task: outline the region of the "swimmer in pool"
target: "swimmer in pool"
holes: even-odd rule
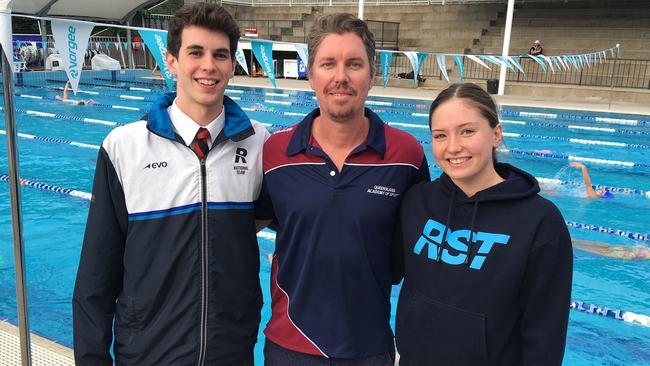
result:
[[[68,88],[70,83],[69,79],[65,85],[63,92],[63,96],[55,96],[55,99],[64,102],[70,103],[74,105],[88,105],[96,103],[91,99],[85,100],[79,100],[69,99],[68,96]]]
[[[587,168],[583,163],[575,162],[571,162],[569,165],[573,167],[579,168],[581,169],[586,191],[587,197],[591,199],[604,198],[612,198],[613,194],[606,188],[599,189],[594,191],[592,184]]]
[[[630,260],[650,260],[650,248],[646,246],[638,244],[636,245],[612,245],[605,243],[574,239],[573,241],[573,247],[576,249],[612,258]]]

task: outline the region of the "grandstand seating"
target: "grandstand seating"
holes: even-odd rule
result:
[[[504,4],[442,5],[411,5],[407,6],[385,5],[378,6],[367,4],[365,10],[365,19],[369,20],[399,23],[399,50],[421,50],[462,53],[472,47],[473,43],[490,24],[490,22],[496,20],[499,12],[504,10]],[[356,14],[359,9],[355,6],[335,6],[249,7],[228,5],[227,7],[239,22],[241,27],[257,26],[260,31],[260,37],[291,42],[305,42],[305,32],[311,27],[313,20],[317,15],[339,12],[347,12]],[[283,19],[270,21],[263,22],[269,19]],[[264,28],[269,27],[268,33]]]
[[[608,48],[620,42],[622,58],[650,59],[650,1],[629,0],[557,1],[529,1],[516,3],[511,42],[511,54],[525,53],[535,39],[540,39],[547,55],[583,53]],[[399,49],[436,51],[448,53],[477,53],[500,54],[502,45],[505,20],[505,3],[454,5],[375,5],[366,2],[365,15],[366,20],[399,22]],[[321,14],[340,12],[357,13],[357,6],[295,6],[255,7],[227,5],[243,28],[251,26],[257,27],[261,38],[294,42],[305,42],[305,36],[315,17]]]
[[[534,40],[540,39],[546,55],[576,54],[585,53],[612,47],[619,43],[621,47],[620,57],[625,58],[650,60],[650,1],[608,0],[592,1],[545,2],[516,2],[510,48],[511,54],[526,53]],[[506,16],[502,14],[492,25],[472,49],[472,53],[500,54],[502,50],[503,34]]]

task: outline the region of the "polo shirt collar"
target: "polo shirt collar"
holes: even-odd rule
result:
[[[364,151],[367,146],[375,150],[383,159],[386,148],[384,124],[380,117],[369,109],[365,107],[364,113],[367,118],[369,118],[370,124],[367,140],[352,152]],[[320,109],[316,108],[303,119],[298,125],[287,147],[286,152],[287,156],[292,156],[307,150],[311,137],[311,133],[314,119],[320,115]]]

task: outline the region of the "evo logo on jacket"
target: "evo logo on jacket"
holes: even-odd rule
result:
[[[447,245],[452,248],[458,254],[453,254],[443,245],[442,240],[443,234],[446,228],[444,224],[429,218],[423,229],[422,235],[414,245],[413,251],[416,255],[420,255],[424,247],[427,246],[428,258],[433,260],[437,260],[439,250],[438,246],[442,246],[440,258],[443,262],[452,265],[462,265],[467,257],[468,245],[466,244],[469,240],[470,230],[459,230],[453,231],[449,230],[445,238]],[[471,261],[469,267],[476,270],[480,270],[487,256],[495,244],[505,245],[508,243],[510,236],[503,234],[483,232],[474,232],[472,239],[473,243],[480,243],[478,250]]]

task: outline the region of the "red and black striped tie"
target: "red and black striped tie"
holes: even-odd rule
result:
[[[208,145],[208,139],[210,138],[210,134],[208,130],[202,127],[198,131],[194,140],[193,149],[196,154],[200,159],[204,159],[207,154],[209,150]]]

